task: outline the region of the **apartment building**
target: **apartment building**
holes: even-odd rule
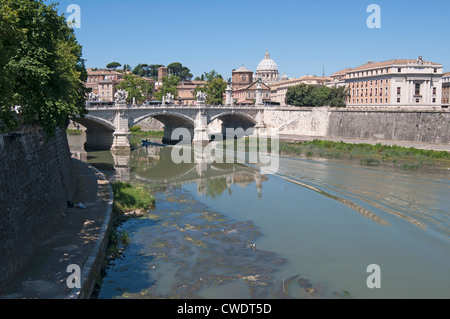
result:
[[[340,82],[345,84],[348,89],[349,96],[346,102],[348,107],[372,106],[381,107],[426,107],[435,106],[437,107],[442,105],[442,89],[443,67],[441,64],[425,61],[419,55],[418,59],[397,59],[380,62],[376,62],[370,61],[363,65],[338,72],[340,78]]]
[[[92,89],[92,97],[95,96],[100,101],[114,101],[114,95],[116,91],[115,86],[123,80],[123,74],[114,70],[106,69],[97,69],[87,68],[88,75],[87,80],[85,86]]]

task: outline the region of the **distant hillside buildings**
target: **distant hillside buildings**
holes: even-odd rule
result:
[[[426,61],[420,56],[416,59],[395,59],[387,61],[377,62],[370,61],[366,64],[332,73],[330,77],[307,75],[296,78],[289,78],[285,73],[280,77],[277,64],[270,56],[268,49],[264,57],[258,64],[255,73],[243,65],[239,68],[232,70],[232,76],[231,80],[233,101],[235,105],[250,105],[254,103],[256,98],[256,85],[260,78],[263,91],[263,104],[285,106],[286,94],[289,87],[303,83],[310,85],[335,87],[344,86],[348,89],[347,107],[417,107],[442,106],[447,108],[450,104],[450,72],[444,74],[442,64]],[[94,98],[101,101],[113,101],[117,83],[123,82],[123,73],[108,69],[88,69],[88,78],[85,86],[92,88],[90,99]],[[205,85],[206,81],[181,81],[178,86],[178,96],[176,103],[182,105],[195,105],[194,91],[196,87]],[[160,89],[163,77],[168,75],[168,68],[163,66],[158,69],[158,80],[146,79],[153,83],[156,91]]]

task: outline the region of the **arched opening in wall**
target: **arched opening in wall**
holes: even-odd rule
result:
[[[112,125],[90,117],[86,117],[84,118],[77,118],[74,122],[79,124],[86,128],[86,141],[84,145],[85,150],[110,150],[113,143],[113,134],[115,130]]]
[[[240,138],[244,136],[248,136],[253,134],[255,125],[256,125],[256,120],[252,117],[246,114],[242,113],[229,113],[217,116],[214,120],[219,119],[222,124],[221,134],[223,139],[227,139]],[[216,136],[211,136],[212,140],[216,139]]]
[[[142,121],[152,118],[163,124],[164,136],[161,143],[173,145],[182,142],[191,143],[194,136],[194,120],[184,115],[169,113],[162,114],[151,114],[142,117],[136,120],[134,124],[135,126],[139,126]],[[185,129],[184,132],[188,132],[189,136],[186,135],[182,136],[172,136],[176,129]]]

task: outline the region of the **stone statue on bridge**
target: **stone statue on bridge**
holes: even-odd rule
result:
[[[207,96],[208,95],[204,92],[200,91],[198,91],[196,95],[196,98],[197,102],[201,102],[205,103]]]
[[[171,93],[167,93],[165,97],[165,103],[168,104],[174,104],[174,95]]]
[[[88,95],[88,100],[91,101],[98,101],[99,99],[99,95],[93,92],[90,92]]]
[[[118,103],[126,103],[126,100],[128,96],[128,92],[122,89],[120,89],[115,93],[114,98],[115,96],[115,102]]]

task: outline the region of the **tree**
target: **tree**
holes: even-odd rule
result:
[[[168,76],[164,76],[162,79],[162,85],[159,91],[154,94],[155,99],[161,101],[163,97],[165,97],[167,93],[169,93],[173,94],[174,98],[177,98],[178,94],[178,90],[177,88],[180,81],[180,76],[170,75]]]
[[[131,65],[127,64],[125,64],[123,65],[123,69],[124,73],[126,71],[131,71],[132,69]]]
[[[114,69],[114,70],[121,66],[121,64],[117,62],[112,62],[108,64],[107,63],[106,68],[110,69]]]
[[[138,104],[140,104],[147,100],[150,100],[152,96],[154,90],[154,86],[146,80],[138,77],[132,74],[124,74],[124,81],[123,81],[116,85],[116,89],[123,89],[128,92],[127,102],[131,103],[134,98]]]
[[[302,84],[294,86],[288,88],[286,95],[286,104],[290,105],[299,106],[311,106],[315,107],[322,106],[341,107],[345,107],[345,102],[347,95],[347,89],[344,87],[332,88],[324,86],[320,86],[308,85],[304,83],[300,83]]]
[[[67,125],[69,117],[82,116],[87,112],[85,108],[85,98],[89,90],[83,85],[87,78],[87,74],[82,56],[82,47],[77,42],[73,29],[68,26],[64,16],[59,16],[55,4],[47,5],[41,0],[0,0],[0,130],[5,131],[14,130],[19,125],[42,125],[49,137],[53,136],[57,127],[63,128]]]
[[[158,68],[162,67],[164,65],[158,64],[153,64],[149,65],[149,76],[152,78],[157,79],[158,75]]]
[[[193,76],[190,72],[190,69],[184,66],[180,63],[179,62],[176,62],[169,64],[167,67],[170,73],[170,74],[174,75],[179,76],[181,81],[186,81],[191,80]]]
[[[143,64],[139,63],[133,70],[132,73],[141,77],[145,77],[149,75],[148,64]]]

